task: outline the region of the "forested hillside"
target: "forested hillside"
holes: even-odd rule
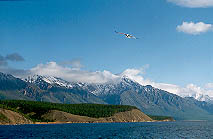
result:
[[[85,116],[96,118],[105,117],[109,117],[115,114],[116,113],[122,112],[129,111],[133,109],[138,109],[134,106],[116,105],[95,104],[63,104],[44,102],[31,101],[19,100],[0,100],[0,107],[3,108],[12,110],[20,113],[24,115],[30,119],[34,121],[46,121],[46,120],[42,118],[42,115],[50,111],[51,110],[57,110],[62,111],[76,115]]]

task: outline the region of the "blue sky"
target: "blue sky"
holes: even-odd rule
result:
[[[180,86],[184,86],[191,83],[201,86],[213,82],[213,58],[212,54],[213,34],[211,27],[206,31],[197,34],[189,33],[183,28],[177,31],[177,26],[181,25],[185,22],[189,23],[191,22],[195,24],[201,22],[209,25],[213,24],[213,8],[211,4],[202,6],[202,2],[192,6],[184,5],[184,0],[180,0],[179,3],[175,0],[78,0],[63,0],[63,2],[59,0],[27,0],[23,1],[0,1],[0,55],[5,56],[9,54],[16,53],[22,56],[26,60],[21,62],[8,61],[9,68],[24,69],[30,69],[39,64],[53,61],[59,63],[76,60],[80,61],[83,66],[82,70],[89,71],[100,71],[107,70],[114,74],[121,73],[127,69],[140,69],[149,64],[143,76],[155,82],[174,84]],[[133,34],[141,39],[136,40],[126,38],[123,36],[115,33],[113,30]]]

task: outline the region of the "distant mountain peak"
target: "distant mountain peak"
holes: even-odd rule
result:
[[[125,75],[121,77],[121,81],[129,82],[133,81],[127,76]]]
[[[133,80],[126,75],[124,75],[123,77],[122,75],[120,82],[117,83],[124,83],[128,85],[132,85],[135,84],[139,85],[139,83],[138,82]]]
[[[191,97],[193,97],[197,100],[200,101],[204,101],[208,102],[213,101],[213,98],[208,96],[209,95],[205,95],[197,93],[196,94]]]

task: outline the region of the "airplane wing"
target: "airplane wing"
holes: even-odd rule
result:
[[[132,36],[132,38],[136,39],[140,39],[139,38]]]
[[[129,36],[134,39],[140,39],[132,35]]]
[[[115,33],[122,34],[126,34],[124,33],[123,33],[115,31]]]
[[[132,35],[120,32],[115,31],[115,33],[122,34],[122,35],[126,35],[126,37],[136,39],[140,39]]]

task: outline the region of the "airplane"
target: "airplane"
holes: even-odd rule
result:
[[[126,36],[127,38],[140,39],[138,38],[137,38],[134,36],[130,34],[119,32],[115,31],[115,33],[121,34]]]

